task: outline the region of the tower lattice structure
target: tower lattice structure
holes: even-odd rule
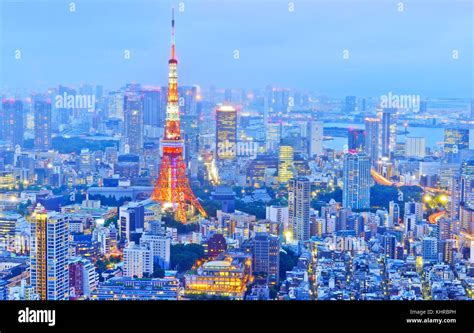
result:
[[[189,206],[193,206],[203,216],[207,215],[191,189],[189,183],[186,173],[186,165],[183,158],[183,152],[184,140],[181,139],[180,126],[180,118],[178,101],[177,68],[177,60],[175,56],[175,36],[174,9],[172,15],[172,26],[171,57],[169,61],[168,92],[167,96],[166,117],[166,121],[164,137],[161,141],[163,152],[159,174],[154,189],[152,197],[153,200],[161,203],[164,208],[169,207],[175,210],[175,218],[182,223],[187,223],[187,213]]]

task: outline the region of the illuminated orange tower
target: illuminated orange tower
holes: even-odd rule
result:
[[[189,184],[186,174],[186,167],[183,157],[183,148],[184,142],[181,138],[180,129],[180,118],[178,100],[177,71],[177,60],[175,56],[175,39],[174,8],[172,14],[171,53],[171,57],[169,61],[169,77],[166,113],[166,121],[164,137],[161,141],[162,145],[163,153],[159,174],[157,179],[152,197],[153,200],[161,203],[163,208],[172,208],[175,212],[175,216],[177,220],[183,223],[187,223],[187,211],[191,206],[198,210],[201,215],[206,216],[206,213],[192,191]]]

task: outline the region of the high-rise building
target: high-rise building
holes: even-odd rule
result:
[[[51,120],[51,102],[48,100],[42,100],[38,98],[34,100],[34,145],[36,149],[45,150],[50,149],[52,145]]]
[[[395,257],[396,243],[396,239],[395,235],[389,234],[387,234],[383,236],[383,242],[384,252],[387,259],[394,259]]]
[[[411,157],[424,158],[426,153],[425,152],[425,141],[426,141],[424,137],[406,137],[405,140],[405,156],[407,157]]]
[[[409,213],[409,214],[406,213],[405,212],[403,222],[404,220],[405,233],[413,232],[417,223],[419,220],[416,214]]]
[[[461,150],[469,148],[469,129],[467,128],[452,127],[444,129],[444,157],[448,163],[460,163],[460,152]]]
[[[348,131],[348,149],[351,151],[355,151],[360,152],[365,151],[366,132],[362,129],[349,128]]]
[[[31,225],[31,247],[30,256],[31,284],[41,300],[63,300],[67,299],[69,292],[68,241],[68,217],[64,215],[54,212],[48,212],[38,203],[32,216]]]
[[[398,204],[393,201],[390,201],[389,204],[389,227],[397,226],[399,224],[400,214],[400,208]]]
[[[281,135],[282,127],[281,123],[277,122],[278,123],[266,123],[266,151],[271,152],[275,151],[278,147],[281,140]]]
[[[423,218],[423,203],[419,202],[411,201],[407,202],[405,202],[404,209],[404,215],[409,215],[413,214],[416,216],[416,220],[417,222],[422,220]]]
[[[282,112],[287,112],[290,102],[290,91],[287,89],[282,89],[274,88],[272,92],[273,93],[272,104],[273,111],[281,113]]]
[[[161,107],[161,90],[157,89],[147,90],[143,91],[143,121],[144,125],[147,125],[157,127],[163,127],[165,118],[165,114]]]
[[[321,155],[323,152],[323,123],[314,121],[309,121],[307,125],[308,126],[307,130],[308,142],[308,156],[313,157],[317,155]]]
[[[370,194],[371,176],[370,171],[371,169],[369,157],[364,153],[349,153],[344,155],[343,178],[343,207],[348,207],[352,209],[365,209],[370,208]]]
[[[434,237],[424,237],[422,241],[422,256],[424,261],[436,261],[438,258],[438,243],[436,238]]]
[[[174,9],[172,16],[172,26],[171,57],[168,63],[169,68],[167,98],[166,115],[166,121],[164,137],[161,141],[162,147],[162,157],[159,174],[152,196],[153,200],[160,203],[163,209],[170,209],[174,211],[176,220],[186,224],[188,218],[188,212],[193,213],[195,208],[203,217],[207,215],[191,189],[186,172],[186,165],[183,157],[184,141],[181,136],[179,104],[178,98],[177,67],[178,62],[175,53],[175,40],[174,36],[175,32]]]
[[[197,106],[198,86],[183,86],[178,88],[179,100],[179,106],[183,115],[193,115],[193,116],[197,115]]]
[[[152,253],[154,264],[158,265],[165,270],[169,269],[170,260],[171,238],[167,236],[164,232],[145,232],[140,239],[140,244],[142,247],[150,249]]]
[[[445,250],[452,251],[452,248],[449,248],[452,238],[452,226],[449,220],[445,218],[439,218],[437,221],[437,226],[438,252],[443,254],[443,258],[447,258],[451,257],[451,253],[447,253]]]
[[[221,160],[226,159],[236,159],[237,139],[237,112],[235,108],[229,105],[220,105],[216,110],[216,153],[217,159]]]
[[[291,179],[288,184],[288,205],[289,223],[293,236],[291,237],[295,240],[305,241],[309,239],[310,235],[310,203],[311,199],[310,194],[310,189],[311,185],[309,179],[302,177],[295,179]]]
[[[2,102],[2,106],[0,109],[0,140],[8,141],[15,145],[23,146],[24,128],[24,123],[23,102],[19,100],[9,99],[4,99]]]
[[[129,277],[133,277],[142,278],[145,276],[153,274],[154,263],[153,262],[153,255],[152,251],[148,248],[135,244],[135,242],[130,242],[127,246],[123,251],[124,264],[123,265],[123,276]]]
[[[365,118],[365,131],[366,133],[365,150],[371,161],[371,164],[374,165],[376,164],[379,158],[379,134],[380,120],[377,118]]]
[[[278,174],[278,180],[280,184],[286,184],[293,176],[293,162],[294,158],[293,151],[293,147],[286,145],[280,145],[279,153]]]
[[[351,113],[356,111],[356,96],[346,96],[345,99],[344,111],[347,113]]]
[[[128,242],[132,240],[139,240],[134,238],[134,234],[139,234],[143,233],[144,223],[144,206],[141,204],[135,202],[131,202],[128,204],[120,207],[119,212],[119,226],[120,238],[125,241]]]
[[[279,280],[279,274],[280,244],[279,237],[274,235],[270,235],[267,233],[257,233],[253,241],[253,270],[255,274],[264,273],[267,279],[267,283],[274,285],[278,284]]]
[[[142,97],[137,95],[130,94],[126,94],[124,98],[124,133],[125,143],[128,147],[128,151],[125,152],[138,155],[143,151],[143,137],[144,133],[143,126],[143,116]]]
[[[449,204],[448,215],[450,219],[454,220],[458,220],[459,218],[459,212],[461,201],[461,191],[460,187],[461,179],[460,173],[454,173],[453,176],[451,183],[449,199]]]
[[[460,182],[459,187],[460,193],[459,198],[461,205],[469,207],[474,208],[474,160],[469,160],[464,162],[463,163],[461,169]]]
[[[397,109],[393,108],[384,108],[382,113],[381,128],[381,138],[382,156],[386,157],[390,157],[390,153],[393,151],[395,140],[396,139],[393,132],[393,126],[396,125],[393,119],[395,113],[396,113]]]

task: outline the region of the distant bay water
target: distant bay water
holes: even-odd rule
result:
[[[444,129],[437,127],[407,127],[408,134],[401,134],[406,129],[402,126],[398,126],[397,142],[405,142],[405,137],[424,137],[426,141],[426,146],[432,149],[440,148],[444,139]],[[343,150],[345,145],[347,145],[347,137],[333,137],[333,140],[326,140],[323,144],[325,148],[333,149],[337,151]],[[348,128],[363,129],[365,128],[364,124],[356,123],[346,123],[332,122],[323,123],[325,128],[328,128],[334,127],[339,128]]]

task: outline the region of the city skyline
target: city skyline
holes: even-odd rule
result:
[[[245,0],[230,3],[226,10],[249,23],[217,15],[224,8],[210,1],[193,13],[192,1],[168,8],[166,30],[161,31],[161,16],[149,9],[169,6],[140,0],[130,7],[130,0],[93,5],[87,1],[67,4],[71,16],[95,7],[94,19],[104,17],[105,32],[114,30],[104,9],[124,14],[128,21],[114,15],[113,23],[121,22],[122,36],[92,36],[93,58],[72,54],[72,47],[56,53],[53,38],[45,49],[52,58],[28,60],[28,52],[38,52],[36,41],[17,53],[14,64],[5,61],[8,82],[21,85],[22,89],[0,88],[0,301],[12,301],[0,317],[0,331],[13,310],[13,322],[65,327],[70,314],[78,327],[97,328],[100,322],[117,323],[119,310],[127,321],[163,323],[163,318],[192,319],[195,326],[196,301],[204,301],[199,319],[261,317],[258,312],[271,303],[271,321],[284,317],[293,320],[332,320],[332,324],[355,319],[360,327],[378,327],[385,318],[393,323],[453,325],[469,316],[474,298],[474,97],[465,94],[463,77],[470,74],[458,48],[448,53],[450,60],[438,58],[451,39],[430,35],[421,51],[418,39],[434,28],[429,23],[400,45],[393,45],[374,58],[365,52],[387,45],[371,38],[391,31],[397,36],[413,28],[409,23],[401,30],[394,30],[391,19],[383,15],[352,30],[350,36],[371,30],[350,42],[365,49],[362,53],[342,51],[343,65],[328,59],[328,53],[311,58],[320,45],[337,47],[349,32],[343,29],[357,18],[390,8],[402,16],[419,6],[409,1],[369,8],[373,1],[358,1],[349,7],[345,1],[323,2],[320,7],[303,1],[285,3],[288,13],[276,12],[275,1],[263,1],[254,6]],[[67,21],[57,10],[66,4],[53,1],[34,3],[24,14],[34,11],[35,20],[19,27],[17,37],[30,30],[36,19],[52,15],[58,21],[38,27],[38,33],[53,32],[58,23],[75,27],[82,36],[99,31],[91,17],[90,25],[78,16]],[[291,81],[311,86],[318,66],[325,68],[335,88],[331,96],[309,89],[292,89]],[[237,31],[249,38],[242,50],[254,50],[248,63],[243,53],[232,63],[222,60],[223,51]],[[302,41],[314,32],[300,28],[318,7],[323,21],[316,24],[333,32],[322,42]],[[155,55],[149,27],[151,17],[160,22],[159,37],[166,41],[166,52],[147,63],[144,58]],[[77,87],[57,83],[58,77],[99,76],[109,73],[110,84],[85,83]],[[34,68],[24,79],[33,84],[45,69],[54,85],[34,92],[22,78],[13,81],[12,74]],[[123,65],[110,53],[98,63],[96,54],[116,50],[123,41],[132,41],[136,51],[126,49]],[[228,83],[203,88],[183,82],[182,77]],[[91,67],[60,71],[76,56]],[[435,87],[454,93],[448,98],[431,98],[421,92],[436,92]],[[1,18],[9,11],[26,5],[3,2]],[[465,13],[458,12],[449,26],[464,26]],[[253,22],[263,9],[274,22]],[[156,76],[168,84],[150,85],[146,78]],[[250,89],[236,88],[235,84],[246,81],[258,87]],[[293,5],[303,14],[284,22],[282,15],[295,15]],[[380,84],[374,76],[360,77],[362,71],[381,74]],[[263,81],[281,77],[281,84],[262,85]],[[430,18],[442,17],[441,8],[435,6]],[[217,30],[199,40],[207,26]],[[49,301],[63,301],[58,312]],[[374,99],[360,91],[379,91]],[[67,35],[72,31],[64,28],[55,38]],[[149,42],[143,57],[142,38]],[[417,57],[405,56],[408,50],[417,51]],[[206,11],[209,22],[197,18]],[[268,53],[275,49],[282,51],[272,58]],[[382,23],[388,26],[377,30],[372,25]],[[447,26],[438,22],[436,34]],[[223,309],[206,311],[209,304]],[[306,316],[298,307],[312,309]],[[460,1],[454,8],[468,8]],[[167,72],[158,69],[167,62]],[[144,12],[143,21],[134,16]],[[280,307],[294,304],[290,311]],[[341,15],[325,17],[323,12]],[[352,82],[343,88],[340,82]],[[419,78],[429,68],[429,75]]]

